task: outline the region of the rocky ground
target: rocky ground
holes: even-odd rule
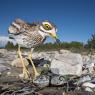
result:
[[[4,49],[0,49],[0,95],[95,95],[95,55],[87,54],[89,55],[82,55],[77,53],[73,53],[69,51],[65,50],[56,51],[46,52],[34,52],[33,55],[33,62],[34,62],[36,66],[38,71],[40,72],[40,76],[38,77],[33,81],[32,80],[32,72],[33,72],[31,64],[27,57],[29,52],[25,51],[22,54],[24,58],[24,62],[25,62],[27,67],[28,67],[31,74],[31,79],[27,80],[21,77],[22,70],[22,66],[19,59],[16,51],[9,51]]]

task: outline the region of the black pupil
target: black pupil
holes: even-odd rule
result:
[[[46,28],[50,30],[51,29],[49,25],[45,24]]]
[[[50,28],[48,27],[50,26],[46,25],[47,28]]]

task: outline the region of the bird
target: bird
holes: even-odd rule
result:
[[[38,22],[33,23],[29,23],[19,18],[16,18],[11,24],[8,29],[9,37],[11,39],[15,40],[17,42],[18,46],[18,54],[20,58],[22,66],[23,66],[23,73],[22,73],[24,78],[27,79],[28,79],[30,74],[26,66],[25,67],[25,63],[24,63],[21,51],[22,46],[23,47],[27,48],[31,50],[29,56],[28,56],[33,68],[34,74],[34,79],[38,76],[40,75],[35,66],[32,60],[32,55],[33,49],[37,46],[38,46],[43,43],[46,39],[47,37],[51,37],[52,38],[56,41],[58,41],[57,31],[57,27],[51,22],[47,20],[45,20]]]

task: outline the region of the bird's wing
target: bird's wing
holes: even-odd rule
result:
[[[25,31],[29,30],[29,28],[33,28],[32,29],[37,26],[37,23],[28,23],[20,19],[15,19],[17,20],[13,21],[8,30],[9,34],[17,35],[23,32],[27,32]]]
[[[15,19],[17,20],[13,21],[11,25],[10,25],[8,30],[9,34],[12,34],[17,35],[23,32],[25,32],[25,30],[31,25],[28,24],[24,21],[20,19]]]

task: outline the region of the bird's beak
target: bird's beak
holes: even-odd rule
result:
[[[49,33],[52,38],[57,39],[58,38],[56,34],[56,32],[51,32]]]

